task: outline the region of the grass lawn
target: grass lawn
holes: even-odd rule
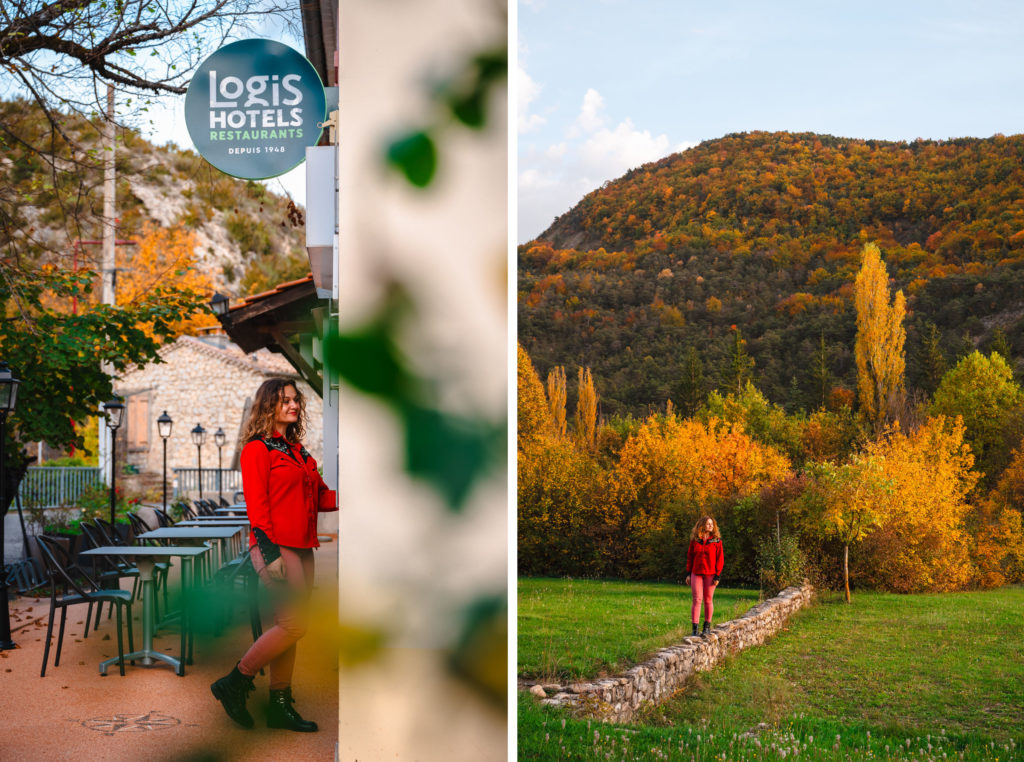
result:
[[[762,647],[749,649],[729,659],[660,706],[649,710],[632,726],[613,726],[572,719],[564,712],[538,706],[528,695],[519,699],[519,757],[524,759],[583,758],[618,759],[785,759],[908,759],[1024,760],[1024,589],[1020,586],[985,592],[906,596],[861,592],[849,606],[838,596],[824,594],[816,605],[795,615],[787,628]]]
[[[689,587],[674,584],[587,580],[525,578],[518,580],[518,669],[521,676],[545,679],[583,678],[619,673],[663,647],[677,643],[691,632]],[[715,593],[714,623],[720,623],[739,616],[758,601],[758,590],[727,589],[721,586]]]

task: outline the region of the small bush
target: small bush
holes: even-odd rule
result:
[[[778,541],[773,538],[762,541],[757,547],[757,561],[759,578],[764,598],[771,598],[787,587],[801,584],[805,576],[806,558],[793,535],[781,535]]]

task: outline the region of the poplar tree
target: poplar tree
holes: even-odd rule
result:
[[[565,370],[563,366],[556,366],[549,371],[547,378],[547,386],[548,402],[551,412],[555,435],[560,439],[565,438],[567,431],[566,411],[567,389]]]
[[[578,371],[578,394],[574,420],[575,426],[574,430],[577,442],[581,450],[594,451],[596,440],[597,404],[598,398],[590,369],[581,367]]]
[[[903,324],[906,308],[902,291],[897,291],[890,305],[887,271],[877,246],[867,243],[862,252],[862,266],[856,277],[854,290],[857,330],[855,357],[858,374],[858,395],[862,414],[878,431],[884,423],[888,412],[898,393],[903,389],[905,364],[904,352],[905,332]]]

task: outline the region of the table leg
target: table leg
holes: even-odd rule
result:
[[[157,651],[153,650],[154,616],[153,599],[154,591],[153,574],[155,563],[152,558],[137,557],[136,561],[140,572],[139,578],[142,583],[143,607],[143,646],[141,650],[124,655],[125,661],[139,661],[144,665],[152,665],[156,659],[172,665],[177,670],[182,669],[179,660]],[[106,675],[109,665],[118,663],[119,657],[114,657],[100,663],[99,670],[101,675]]]

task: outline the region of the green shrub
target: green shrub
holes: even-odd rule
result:
[[[807,563],[806,557],[793,535],[785,534],[778,539],[772,538],[763,541],[758,545],[757,556],[758,573],[762,590],[765,597],[773,597],[786,587],[801,584],[804,580]]]

